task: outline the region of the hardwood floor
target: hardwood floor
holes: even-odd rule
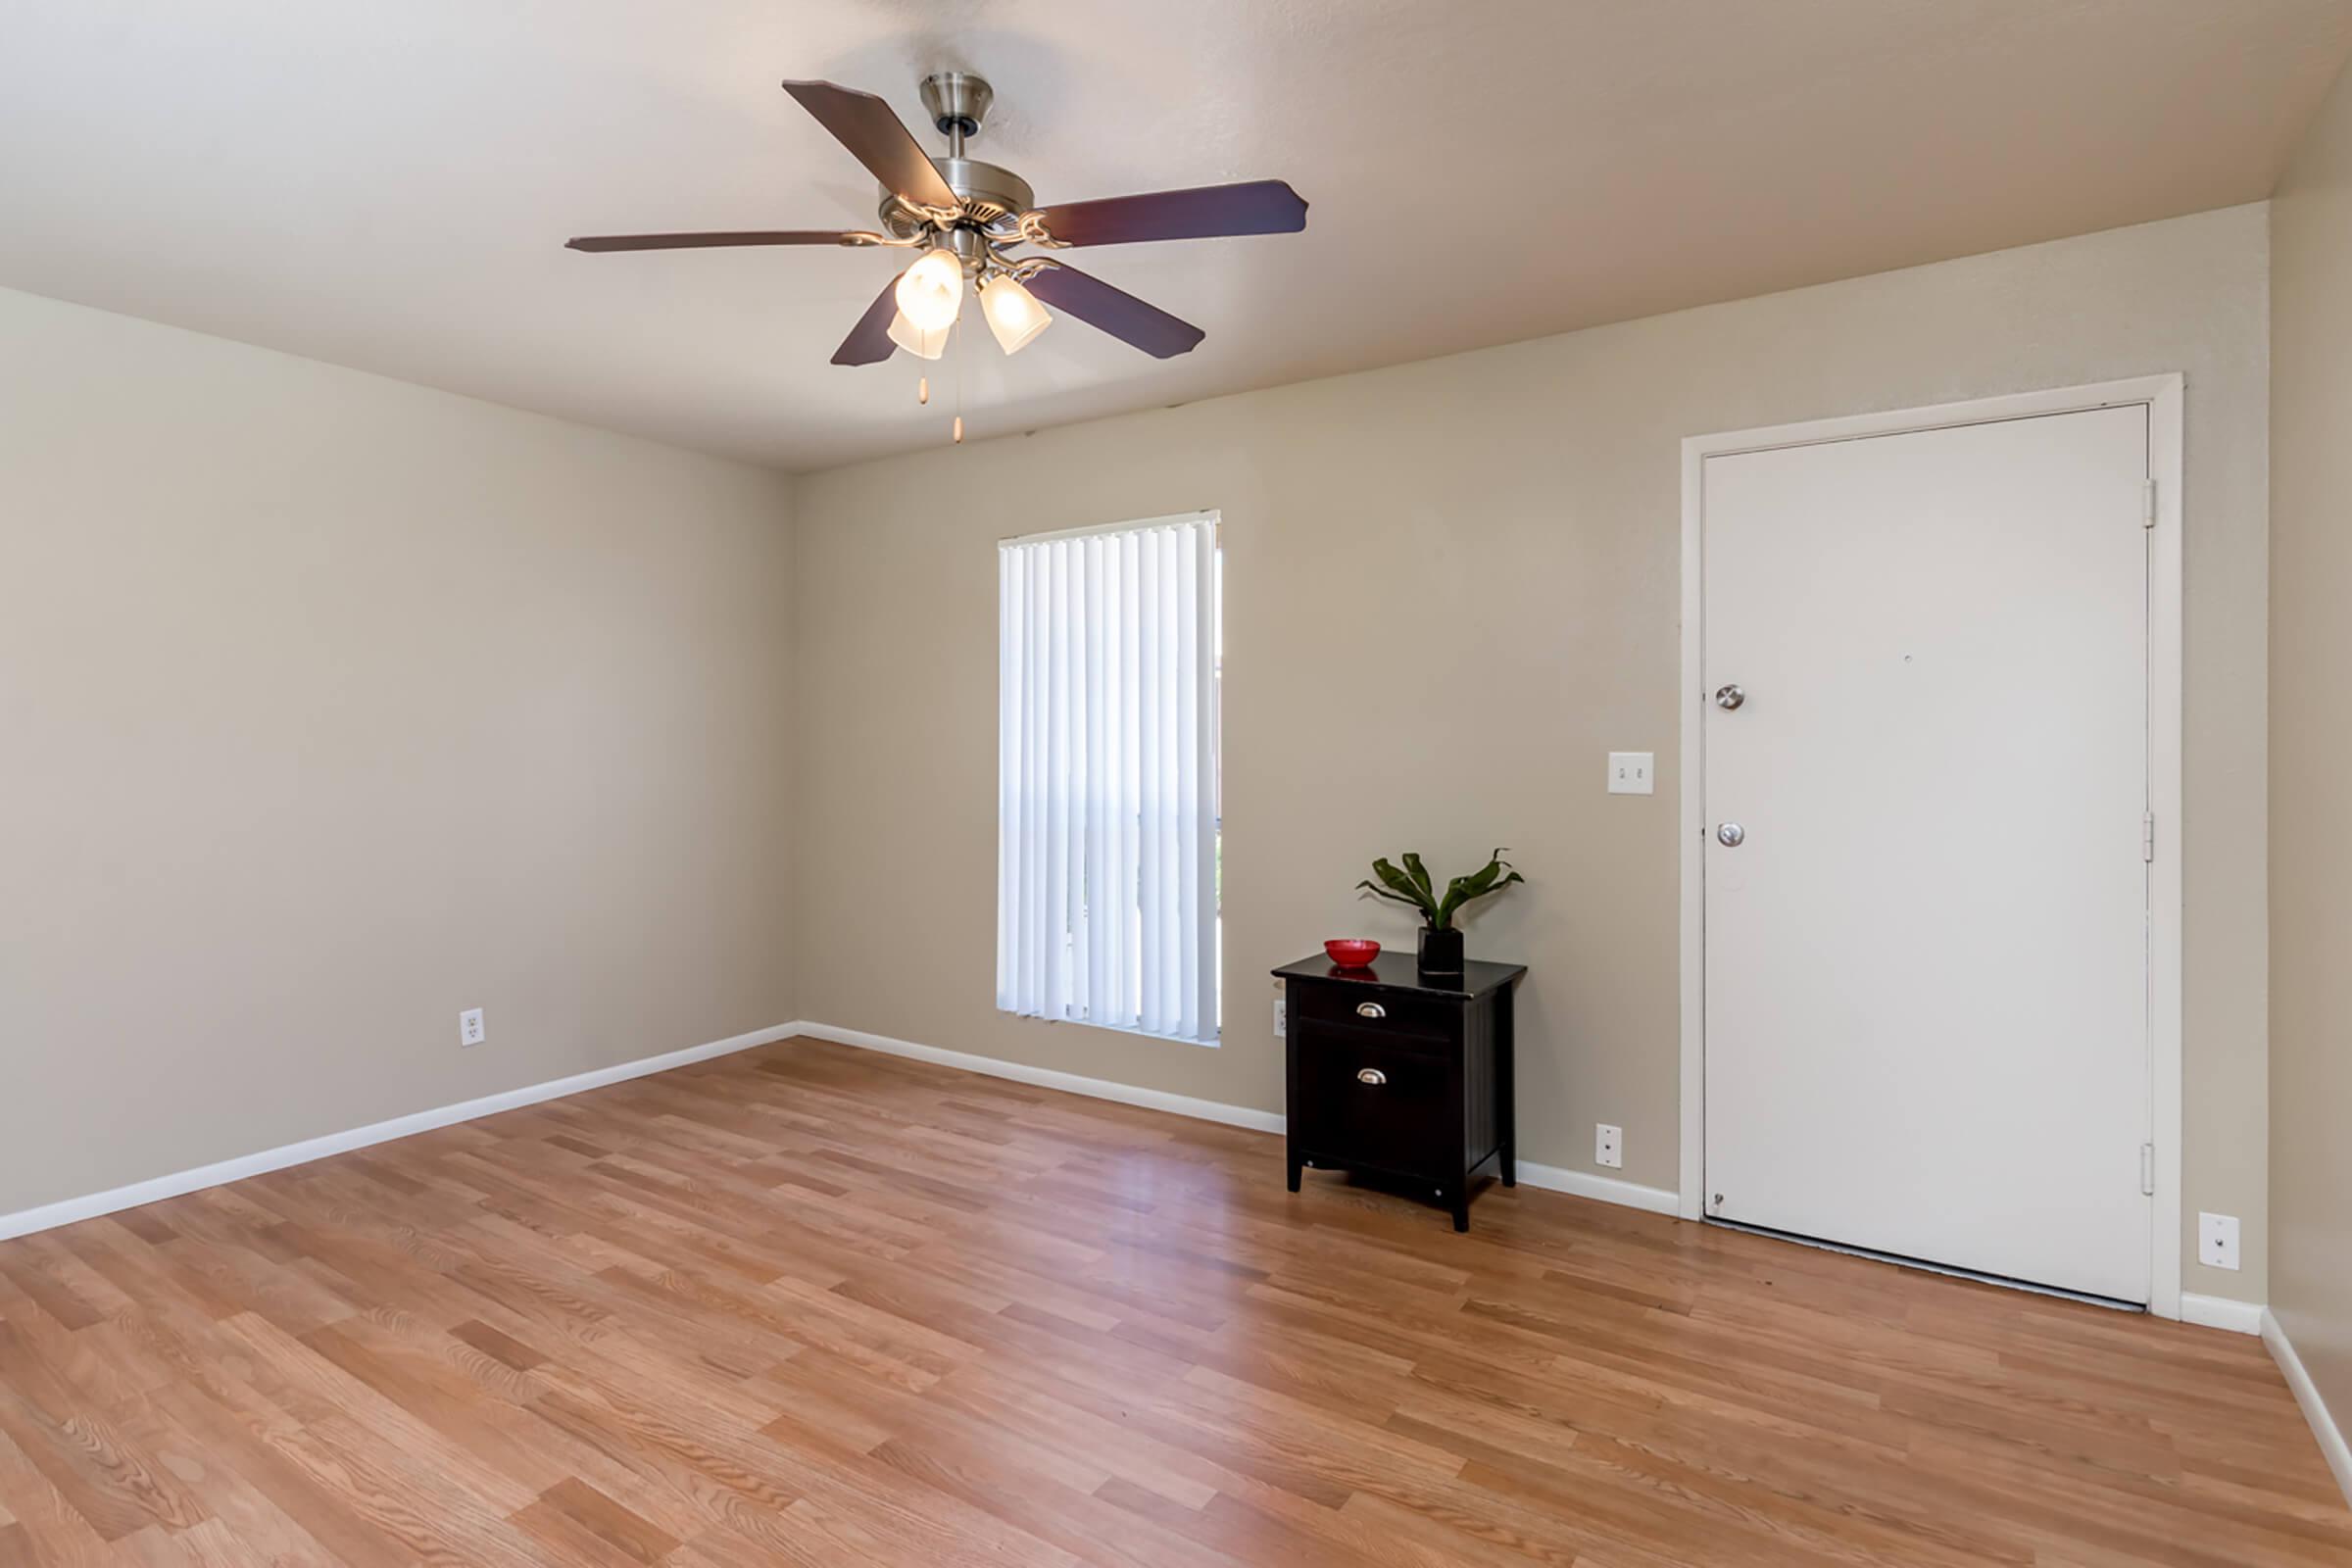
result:
[[[2279,1377],[2256,1341],[1994,1290],[1524,1189],[1480,1197],[1466,1237],[1440,1211],[1319,1176],[1289,1196],[1279,1140],[814,1043],[787,1043],[0,1245],[0,1563],[120,1565],[909,1564],[1351,1565],[2184,1564],[2352,1563],[2352,1522]]]

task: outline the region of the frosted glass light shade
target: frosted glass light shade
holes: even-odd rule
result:
[[[953,323],[961,306],[963,282],[962,265],[955,254],[944,248],[935,248],[916,260],[898,280],[895,292],[899,309],[915,327],[925,332],[943,329]]]
[[[982,313],[1001,347],[1007,356],[1018,352],[1053,322],[1054,318],[1017,279],[1001,275],[983,284],[980,290]]]
[[[918,358],[935,361],[941,358],[949,340],[951,328],[946,326],[927,331],[917,327],[903,310],[895,315],[887,334],[896,345]]]

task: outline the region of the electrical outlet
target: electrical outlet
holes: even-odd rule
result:
[[[1621,1127],[1608,1124],[1596,1124],[1594,1161],[1598,1165],[1610,1168],[1623,1168],[1623,1132]]]
[[[2198,1257],[2207,1266],[2234,1271],[2240,1269],[2240,1222],[2236,1216],[2200,1212]]]
[[[1273,1034],[1278,1039],[1287,1038],[1287,1000],[1278,996],[1273,1002]]]
[[[1654,794],[1654,753],[1609,753],[1608,758],[1607,793],[1648,795]]]
[[[461,1012],[460,1039],[462,1048],[471,1048],[483,1043],[486,1035],[483,1008],[471,1008]]]

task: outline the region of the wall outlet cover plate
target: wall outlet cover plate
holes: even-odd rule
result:
[[[2210,1267],[2231,1270],[2240,1269],[2240,1223],[2237,1216],[2200,1212],[2198,1218],[2198,1261]]]
[[[1608,756],[1607,791],[1612,794],[1650,795],[1654,793],[1654,753],[1611,752]]]

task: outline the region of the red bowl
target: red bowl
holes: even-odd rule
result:
[[[1322,944],[1330,959],[1341,967],[1357,968],[1369,966],[1381,952],[1381,944],[1376,941],[1361,939],[1333,939]]]

